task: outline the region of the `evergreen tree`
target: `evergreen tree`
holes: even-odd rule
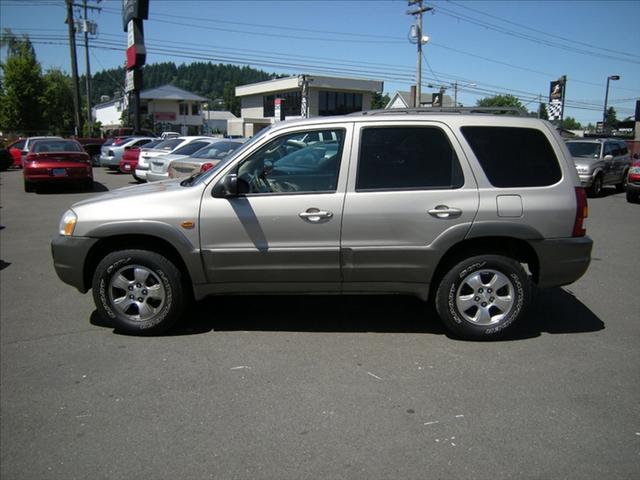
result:
[[[36,58],[32,44],[26,35],[19,39],[12,34],[10,30],[5,30],[3,44],[7,45],[7,57],[5,63],[0,64],[3,75],[3,80],[0,91],[0,130],[21,132],[27,134],[39,133],[45,126],[42,112],[43,108],[42,94],[44,90],[44,82],[41,67]]]
[[[44,120],[50,132],[58,135],[69,134],[74,131],[74,116],[73,89],[71,79],[61,71],[57,69],[52,69],[47,72],[44,77],[43,108],[43,114]]]

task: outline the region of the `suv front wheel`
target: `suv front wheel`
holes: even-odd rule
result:
[[[177,321],[184,308],[186,301],[183,276],[173,263],[162,255],[149,251],[132,249],[113,252],[104,257],[95,270],[92,285],[94,300],[98,311],[104,318],[113,323],[115,327],[129,333],[148,334],[156,334],[164,332]]]
[[[447,327],[455,333],[463,337],[476,339],[497,337],[524,315],[531,293],[531,285],[528,276],[520,264],[511,258],[497,255],[482,255],[466,259],[453,266],[444,276],[438,287],[435,300],[437,312]]]

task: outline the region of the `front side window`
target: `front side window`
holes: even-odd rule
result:
[[[461,128],[463,135],[469,144],[491,184],[496,187],[505,188],[548,186],[557,183],[563,176],[556,156],[550,143],[542,131],[531,128],[508,127],[468,126]]]
[[[345,134],[344,129],[335,129],[331,131],[335,140],[321,141],[310,138],[318,138],[307,131],[281,136],[271,141],[239,165],[237,171],[238,178],[247,194],[298,193],[325,192],[336,192],[338,174]]]
[[[356,184],[356,191],[377,190],[402,190],[447,189],[460,188],[465,181],[457,156],[446,135],[441,129],[432,127],[372,127],[363,129],[361,137]]]

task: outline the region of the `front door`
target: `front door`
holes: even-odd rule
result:
[[[275,285],[288,283],[300,286],[301,290],[314,290],[313,284],[320,284],[319,290],[339,291],[341,278],[339,245],[348,157],[345,145],[350,145],[351,127],[348,123],[331,126],[336,140],[311,140],[310,129],[290,131],[270,140],[256,151],[229,168],[224,174],[235,173],[244,193],[232,198],[215,198],[207,191],[202,202],[200,225],[203,258],[209,283]]]

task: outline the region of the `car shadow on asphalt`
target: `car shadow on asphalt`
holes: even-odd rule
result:
[[[186,311],[179,324],[163,336],[192,335],[218,331],[318,332],[384,333],[411,333],[445,335],[450,338],[458,339],[444,328],[433,307],[414,297],[397,295],[387,296],[279,296],[221,296],[211,297],[196,303]],[[535,338],[544,334],[572,334],[594,332],[604,329],[604,322],[570,292],[561,288],[536,290],[526,318],[507,335],[496,341],[511,341]],[[91,324],[110,328],[94,310],[91,319]]]
[[[79,193],[96,193],[109,191],[108,187],[101,183],[94,180],[92,189],[90,190],[79,184],[71,183],[47,184],[37,185],[35,193],[38,194],[54,195],[58,194]]]

